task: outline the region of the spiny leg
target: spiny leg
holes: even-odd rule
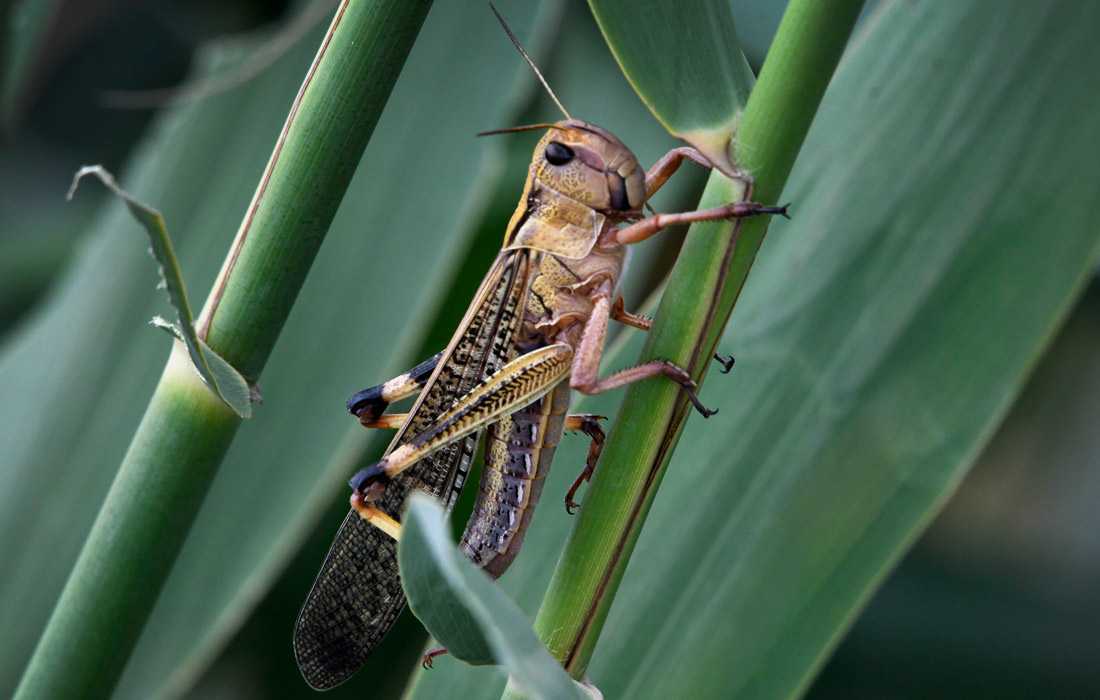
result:
[[[608,320],[611,314],[608,302],[610,291],[609,284],[605,284],[594,290],[591,296],[595,306],[585,327],[573,367],[571,385],[583,393],[596,394],[653,376],[664,375],[679,383],[695,407],[705,418],[717,412],[706,408],[696,395],[697,385],[687,371],[666,360],[657,360],[615,373],[603,379],[598,378],[599,361],[604,345]],[[640,317],[631,315],[633,320],[640,321]]]
[[[626,311],[623,297],[619,296],[611,307],[610,318],[625,325],[644,331],[650,331],[652,324],[652,319],[646,316]],[[731,371],[735,363],[734,357],[730,355],[724,357],[716,352],[714,359],[722,366],[721,373],[726,374]]]
[[[698,385],[686,370],[668,360],[654,360],[612,374],[600,380],[593,385],[586,388],[575,387],[584,392],[592,394],[600,393],[652,377],[663,376],[667,377],[680,385],[697,411],[706,419],[718,413],[718,409],[709,409],[702,403],[697,394]]]
[[[349,482],[354,491],[368,495],[372,486],[380,486],[428,455],[463,437],[536,400],[552,389],[568,375],[573,355],[572,347],[563,343],[557,343],[532,351],[510,361],[490,377],[457,400],[452,407],[438,416],[433,423],[385,456],[381,461],[357,472]]]
[[[428,380],[443,353],[441,352],[419,364],[410,370],[384,383],[367,388],[356,393],[347,402],[348,411],[359,418],[360,422],[366,427],[386,427],[370,425],[383,414],[388,405],[412,395],[418,391]]]
[[[680,384],[696,409],[705,417],[713,415],[718,411],[708,409],[703,405],[696,394],[697,384],[685,370],[666,360],[656,360],[615,373],[603,379],[598,378],[599,366],[604,346],[611,307],[610,298],[611,287],[610,282],[604,282],[589,295],[593,303],[591,315],[585,324],[577,351],[573,358],[570,380],[570,387],[587,394],[597,394],[644,379],[660,375],[666,376]]]
[[[574,499],[576,492],[583,483],[590,480],[598,463],[605,439],[605,434],[598,422],[606,417],[591,414],[574,414],[566,417],[565,424],[565,430],[582,432],[591,439],[584,469],[571,485],[565,497],[565,508],[571,516],[579,506]]]

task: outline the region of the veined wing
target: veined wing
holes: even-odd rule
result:
[[[306,681],[316,689],[336,687],[358,670],[398,617],[405,604],[398,575],[396,542],[351,511],[342,523],[298,618],[294,638],[295,657]],[[523,319],[534,253],[526,249],[501,252],[487,275],[459,327],[410,412],[410,417],[391,443],[386,452],[411,439],[471,389],[520,353],[515,341]],[[397,518],[410,491],[415,487],[439,497],[449,509],[454,504],[468,473],[479,436],[476,432],[433,453],[392,481],[376,505]]]

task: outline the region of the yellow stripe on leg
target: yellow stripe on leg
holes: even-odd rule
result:
[[[380,469],[387,478],[394,478],[413,464],[439,449],[542,397],[568,375],[573,355],[572,348],[566,344],[557,343],[533,351],[514,359],[458,400],[420,433],[391,452],[371,469]],[[368,475],[368,480],[375,480],[378,474]]]
[[[352,507],[363,519],[395,540],[399,541],[402,527],[399,522],[378,508],[367,504],[364,500],[362,495],[356,492],[352,494],[350,501]]]
[[[402,427],[408,418],[408,413],[394,413],[392,414],[385,414],[365,421],[361,419],[360,422],[364,427],[374,429],[398,429]]]

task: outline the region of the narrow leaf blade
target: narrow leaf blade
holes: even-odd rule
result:
[[[199,338],[194,326],[192,312],[181,270],[163,215],[159,211],[137,199],[119,186],[113,175],[100,165],[82,166],[74,176],[67,198],[72,199],[81,180],[87,176],[94,176],[114,194],[122,200],[132,215],[146,231],[150,244],[150,251],[156,261],[161,279],[161,286],[165,289],[171,304],[177,313],[178,323],[175,327],[186,347],[196,370],[209,388],[242,418],[250,418],[252,411],[248,383],[238,372]]]
[[[584,698],[586,694],[557,663],[538,639],[521,610],[492,581],[457,549],[450,540],[450,528],[442,508],[430,497],[414,493],[405,515],[398,553],[403,585],[410,607],[432,635],[456,657],[473,664],[499,663],[516,684],[536,698]]]

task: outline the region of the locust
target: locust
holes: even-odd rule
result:
[[[576,490],[593,475],[604,439],[599,416],[568,413],[572,393],[597,394],[650,378],[677,382],[700,415],[712,415],[697,396],[697,385],[686,370],[661,358],[601,377],[600,362],[610,320],[648,331],[650,319],[628,312],[617,291],[627,247],[643,241],[671,225],[770,214],[786,215],[786,208],[743,201],[698,211],[645,215],[644,206],[687,159],[710,169],[715,166],[694,147],[675,147],[645,171],[631,151],[610,131],[570,115],[494,6],[498,21],[566,119],[501,129],[480,135],[545,130],[535,148],[520,201],[506,228],[502,247],[445,349],[405,373],[352,395],[347,407],[365,428],[397,430],[382,458],[351,477],[351,505],[299,614],[292,646],[304,679],[314,688],[327,689],[342,683],[363,665],[405,607],[397,560],[401,507],[414,489],[429,493],[451,509],[466,481],[479,441],[484,437],[484,467],[474,509],[459,543],[465,555],[492,577],[500,577],[517,555],[564,430],[584,432],[591,440],[585,467],[565,496],[566,509],[574,511]],[[408,413],[385,413],[390,404],[419,394]],[[733,360],[716,357],[728,372]]]

